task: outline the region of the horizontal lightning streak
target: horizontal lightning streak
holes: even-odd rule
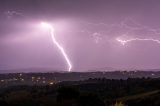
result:
[[[140,38],[136,38],[125,40],[123,40],[119,38],[115,39],[123,45],[127,44],[128,42],[137,41],[152,41],[157,43],[160,44],[160,40],[154,39],[150,38],[152,39],[146,39],[148,38],[144,39]]]

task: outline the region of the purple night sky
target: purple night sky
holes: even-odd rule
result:
[[[0,0],[0,70],[36,68],[44,68],[64,70],[67,70],[67,65],[62,55],[55,45],[53,43],[49,31],[42,28],[41,27],[39,22],[46,21],[52,24],[55,30],[56,38],[61,45],[65,50],[73,66],[72,71],[83,71],[106,67],[112,67],[118,69],[137,69],[160,68],[160,43],[150,40],[134,40],[123,45],[115,39],[119,38],[125,40],[129,40],[137,38],[142,39],[153,39],[159,41],[160,39],[160,0]]]

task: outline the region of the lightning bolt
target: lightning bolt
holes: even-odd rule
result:
[[[122,21],[120,26],[123,28],[124,26],[124,28],[128,28],[128,30],[124,36],[127,37],[127,39],[123,39],[120,37],[116,38],[116,40],[122,44],[123,45],[124,45],[130,42],[135,41],[150,41],[155,42],[159,44],[160,44],[160,40],[159,39],[149,38],[141,38],[137,37],[133,38],[128,38],[129,36],[126,36],[130,33],[128,32],[133,32],[141,30],[147,31],[146,32],[144,35],[148,35],[149,36],[150,35],[151,36],[152,35],[157,36],[155,35],[160,35],[160,30],[158,29],[154,29],[144,25],[142,25],[138,23],[132,19],[129,19],[130,22],[134,24],[132,25],[136,25],[133,27],[128,25],[127,22],[128,19],[127,19],[123,21]],[[147,32],[151,32],[149,34]]]
[[[93,34],[96,33],[99,33],[101,36],[98,37],[103,37],[102,41],[103,40],[106,38],[107,39],[109,39],[108,41],[112,41],[110,39],[113,39],[107,35],[111,35],[111,33],[114,37],[115,35],[114,41],[115,39],[119,42],[123,45],[124,45],[129,42],[134,41],[151,41],[159,43],[160,41],[160,40],[157,40],[157,38],[160,34],[160,29],[155,29],[151,27],[141,24],[137,22],[133,19],[130,17],[128,17],[126,18],[119,23],[108,24],[104,23],[94,23],[88,22],[84,23],[86,26],[91,27],[103,27],[103,29],[99,30],[98,30],[95,32]],[[90,31],[90,29],[86,29],[82,32],[84,32],[88,34],[92,34]],[[121,39],[121,37],[117,37],[120,35],[126,35],[127,39]],[[139,38],[138,35],[140,34],[144,36],[144,38]],[[128,37],[132,35],[132,38],[128,38]],[[144,31],[143,33],[140,31]],[[94,36],[93,36],[94,38],[96,37]]]
[[[68,71],[70,72],[72,68],[71,62],[70,61],[66,53],[65,52],[65,51],[61,45],[57,42],[54,35],[54,30],[52,26],[51,29],[50,33],[52,36],[53,43],[56,45],[61,52],[65,59],[68,65]]]
[[[50,33],[52,38],[53,43],[55,44],[62,54],[68,65],[68,71],[70,72],[72,68],[72,65],[64,49],[63,48],[58,42],[55,37],[54,31],[54,27],[53,29],[52,25],[45,23],[42,22],[41,25],[44,27],[46,27],[50,29]]]
[[[120,34],[122,29],[122,31],[125,30],[125,32],[122,32],[127,37],[127,35],[132,34],[137,32],[135,31],[138,31],[143,30],[147,32],[143,35],[148,35],[146,36],[152,35],[157,36],[155,35],[160,35],[160,29],[156,29],[148,27],[149,26],[142,25],[138,23],[134,20],[131,18],[127,18],[121,22],[117,24],[114,24],[108,25],[104,23],[86,23],[87,25],[96,26],[102,26],[108,29],[105,31],[107,35],[108,32],[112,32],[111,33],[114,31],[114,32],[120,32]],[[124,45],[130,42],[135,41],[152,41],[157,43],[160,44],[160,40],[152,38],[138,38],[138,37],[126,39],[122,39],[118,37],[118,38],[115,39],[122,44],[123,45]],[[115,28],[119,28],[119,30],[118,30]],[[150,33],[147,33],[148,32]],[[116,29],[116,31],[115,30]]]
[[[139,38],[135,38],[126,40],[123,40],[119,38],[115,39],[122,44],[123,45],[124,45],[130,42],[135,41],[152,41],[157,43],[160,44],[160,40],[154,39],[151,38],[151,39],[144,38],[146,39]]]

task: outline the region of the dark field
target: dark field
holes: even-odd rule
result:
[[[139,78],[117,79],[95,78],[94,79],[90,78],[91,79],[80,81],[63,81],[59,83],[51,85],[32,85],[28,86],[26,85],[21,85],[6,87],[1,88],[0,93],[0,106],[160,106],[160,78]]]

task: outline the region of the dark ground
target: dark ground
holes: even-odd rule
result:
[[[33,85],[35,86],[20,85],[22,86],[12,86],[4,88],[1,88],[0,93],[0,106],[160,106],[160,78],[129,78],[125,80],[114,80],[102,78],[98,78],[92,79],[90,77],[90,79],[82,81],[68,81],[59,83],[54,85],[39,86]]]

